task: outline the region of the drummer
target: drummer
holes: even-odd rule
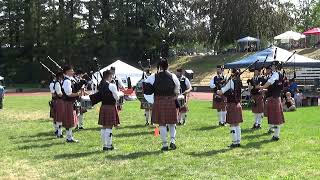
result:
[[[188,102],[189,93],[191,92],[192,88],[191,84],[189,80],[185,75],[184,77],[184,71],[182,68],[178,68],[176,73],[178,80],[179,78],[180,84],[180,94],[184,99],[184,104],[180,104],[179,110],[178,121],[178,125],[183,125],[186,123],[188,108],[187,104]]]

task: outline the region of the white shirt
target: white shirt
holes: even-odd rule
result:
[[[55,85],[55,91],[58,95],[62,95],[62,93],[61,86],[59,82],[56,82]]]
[[[118,91],[117,88],[117,86],[115,84],[107,82],[109,83],[109,87],[108,87],[110,91],[111,91],[113,96],[115,100],[119,100],[122,95],[123,97],[123,93]]]
[[[230,79],[226,85],[221,88],[221,90],[223,94],[229,90],[230,89],[234,90],[234,83],[232,79]]]
[[[54,87],[54,83],[52,81],[49,85],[50,92],[53,93],[51,94],[55,93],[55,91],[53,87]]]
[[[172,78],[175,84],[175,93],[178,94],[179,94],[180,90],[180,82],[176,75],[172,73],[170,73],[172,76]],[[149,76],[145,81],[145,83],[149,83],[149,84],[153,85],[155,81],[155,74],[153,74]]]
[[[67,79],[66,78],[63,82],[62,88],[63,88],[66,95],[69,96],[72,94],[72,84],[71,80],[75,80],[74,79],[73,77],[65,76]]]
[[[209,84],[210,88],[212,88],[212,89],[216,87],[214,79],[216,78],[214,77],[213,77],[210,82],[210,86]],[[217,75],[218,77],[222,77],[222,75]]]
[[[278,80],[279,80],[279,73],[275,71],[274,71],[271,76],[268,80],[268,81],[271,85],[274,84],[275,81]]]
[[[191,84],[188,78],[186,76],[185,78],[185,82],[187,89],[188,89],[192,88]]]

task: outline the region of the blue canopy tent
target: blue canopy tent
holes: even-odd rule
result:
[[[261,67],[263,64],[268,54],[268,56],[265,65],[270,64],[273,60],[274,62],[274,55],[277,48],[276,60],[280,62],[285,62],[292,54],[293,53],[278,47],[273,46],[268,48],[248,56],[242,59],[238,60],[234,62],[225,64],[224,68],[245,68],[256,61],[259,60],[256,64],[256,66]],[[287,63],[285,63],[284,67],[294,67],[292,66],[301,67],[320,67],[320,60],[317,60],[295,54]]]

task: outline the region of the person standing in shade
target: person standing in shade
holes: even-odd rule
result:
[[[180,69],[177,69],[177,74],[176,74],[180,82],[180,90],[181,95],[183,95],[185,100],[185,104],[180,106],[183,106],[179,108],[178,124],[180,125],[184,125],[186,123],[188,108],[188,98],[190,91],[191,93],[192,88],[191,84],[188,78],[183,74],[184,72],[182,68],[178,68]]]

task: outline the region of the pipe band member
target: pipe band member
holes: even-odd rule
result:
[[[166,59],[161,59],[158,65],[159,69],[158,73],[153,74],[146,79],[144,89],[144,93],[149,95],[154,93],[154,102],[152,112],[152,123],[159,124],[160,128],[160,136],[162,140],[163,146],[161,150],[166,151],[169,149],[167,141],[167,129],[166,124],[170,132],[170,148],[174,150],[176,147],[175,136],[176,138],[176,124],[178,120],[177,103],[177,95],[179,94],[180,84],[179,80],[176,75],[168,71],[168,63]]]
[[[240,147],[241,139],[241,130],[240,125],[243,121],[242,113],[241,98],[241,92],[242,84],[239,75],[239,71],[235,69],[232,69],[231,78],[227,83],[226,85],[221,88],[222,89],[216,92],[220,95],[225,95],[227,99],[227,105],[226,107],[227,111],[226,122],[231,125],[230,126],[230,131],[232,139],[232,144],[228,147],[233,148]]]
[[[176,74],[179,80],[180,84],[180,95],[183,95],[184,97],[185,104],[180,104],[179,110],[178,123],[179,125],[183,125],[186,123],[188,108],[188,102],[189,94],[192,90],[192,88],[191,84],[189,80],[184,74],[184,70],[182,68],[178,68],[180,69],[177,69],[177,74]]]
[[[264,85],[259,87],[262,90],[266,90],[269,94],[270,95],[267,99],[267,104],[266,102],[267,110],[268,123],[273,130],[274,128],[274,134],[271,140],[278,141],[280,137],[280,131],[281,125],[285,122],[283,113],[283,109],[281,101],[282,83],[282,75],[281,73],[277,71],[277,69],[279,62],[277,61],[273,61],[267,68],[272,70],[272,74]],[[269,133],[271,132],[269,129]]]
[[[57,126],[57,132],[56,136],[59,138],[63,138],[62,127],[64,116],[64,105],[62,89],[62,85],[64,78],[63,74],[62,72],[58,72],[56,75],[56,81],[54,85],[54,91],[56,99],[55,102],[54,106],[55,112],[54,118]]]
[[[223,75],[223,67],[220,65],[218,65],[217,68],[217,75],[212,78],[210,82],[210,88],[214,89],[213,90],[213,98],[212,105],[213,109],[217,109],[217,115],[218,121],[220,126],[225,126],[226,122],[226,113],[227,115],[226,106],[226,98],[224,95],[220,95],[216,92],[219,90],[221,90],[221,87],[226,83],[225,78]]]
[[[72,129],[73,128],[78,124],[78,120],[76,112],[75,102],[77,98],[81,95],[81,92],[76,92],[75,86],[76,82],[74,78],[73,79],[74,73],[74,71],[72,66],[68,65],[63,68],[64,78],[62,85],[63,100],[64,112],[64,116],[62,124],[66,129],[66,142],[70,143],[77,142],[79,141],[73,138]]]
[[[115,84],[111,83],[112,79],[112,73],[109,69],[103,73],[103,79],[100,84],[98,89],[100,94],[101,94],[102,100],[102,104],[100,108],[99,115],[99,119],[98,124],[101,125],[101,138],[103,146],[103,150],[105,151],[114,150],[114,147],[112,141],[112,128],[115,127],[119,126],[120,122],[120,118],[119,117],[116,103],[117,101],[123,94],[122,92],[119,92]]]
[[[264,82],[263,76],[261,74],[261,68],[257,67],[255,67],[249,71],[254,72],[254,76],[253,78],[248,80],[248,83],[251,95],[252,110],[252,114],[253,112],[255,120],[252,129],[260,129],[261,127],[263,117],[264,107],[264,100],[262,90],[261,92],[259,88],[260,84]]]

